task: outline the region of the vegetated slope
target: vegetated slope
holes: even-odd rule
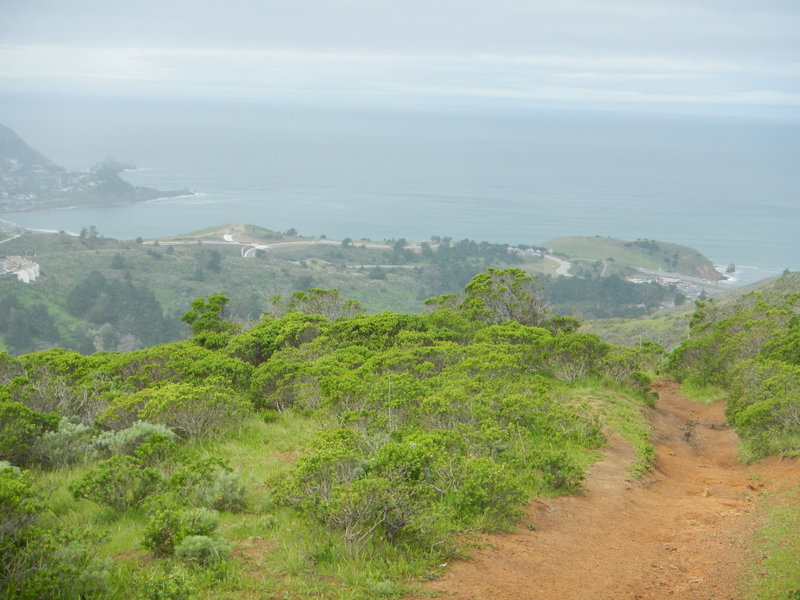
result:
[[[473,279],[462,299],[440,298],[430,315],[377,314],[329,319],[312,307],[332,315],[347,305],[338,295],[296,297],[295,312],[264,320],[245,332],[223,318],[228,299],[218,294],[196,300],[184,316],[194,339],[127,353],[102,352],[88,357],[58,349],[14,358],[0,354],[0,459],[2,515],[0,560],[9,576],[0,581],[9,597],[148,597],[163,589],[180,596],[238,597],[249,594],[285,597],[371,598],[402,593],[401,581],[451,559],[459,550],[459,532],[506,528],[517,518],[519,505],[531,495],[577,491],[608,430],[616,428],[637,447],[639,471],[653,456],[640,416],[648,380],[639,370],[659,358],[656,347],[613,348],[593,336],[574,332],[576,321],[547,313],[538,286],[520,270],[491,270]]]
[[[592,261],[599,261],[613,272],[623,268],[637,267],[650,270],[677,273],[710,281],[716,281],[725,278],[714,267],[713,263],[699,252],[689,247],[667,242],[652,240],[633,240],[629,241],[597,236],[593,237],[558,237],[543,244],[555,252],[563,254],[575,260]]]
[[[701,405],[683,397],[674,382],[662,381],[655,386],[660,398],[649,414],[656,448],[655,470],[636,482],[627,482],[625,466],[633,459],[629,445],[615,437],[603,460],[591,467],[583,495],[544,501],[534,500],[526,511],[522,527],[513,535],[489,537],[487,548],[475,551],[472,558],[452,564],[442,578],[426,586],[454,600],[498,600],[512,598],[523,600],[622,598],[656,600],[671,597],[700,600],[742,598],[746,595],[742,567],[746,563],[758,497],[770,488],[781,489],[800,483],[797,461],[772,460],[747,467],[738,460],[736,435],[725,423],[723,404]]]
[[[621,345],[634,345],[646,339],[658,343],[668,350],[676,348],[690,335],[689,328],[696,306],[691,304],[691,309],[687,308],[689,304],[680,306],[664,310],[639,318],[624,319],[616,318],[603,318],[585,319],[581,330],[597,334],[606,342]],[[730,314],[738,310],[738,299],[753,292],[757,292],[766,299],[773,298],[779,300],[788,294],[800,293],[800,273],[789,272],[780,277],[772,278],[740,288],[733,288],[713,297],[713,303],[722,307],[721,314]]]
[[[644,340],[656,342],[668,350],[672,350],[687,338],[692,311],[679,311],[674,309],[659,312],[654,315],[632,319],[591,319],[583,322],[582,330],[598,335],[606,342],[619,345],[634,345]]]
[[[41,277],[32,285],[23,284],[8,276],[0,279],[0,299],[7,312],[14,309],[13,320],[0,315],[0,333],[8,350],[17,354],[54,347],[68,347],[84,353],[108,350],[127,351],[184,337],[185,331],[177,319],[194,298],[220,292],[229,296],[228,318],[240,323],[258,319],[263,312],[271,310],[270,298],[312,288],[338,289],[344,296],[359,300],[368,312],[384,311],[422,312],[425,298],[444,293],[459,293],[474,275],[490,267],[518,266],[532,273],[551,263],[539,257],[508,252],[508,245],[440,239],[435,245],[425,244],[410,250],[402,239],[390,243],[342,242],[297,237],[296,232],[279,233],[252,226],[236,225],[199,232],[151,244],[105,238],[92,227],[85,228],[81,236],[26,233],[1,245],[3,254],[34,256],[41,269]],[[547,293],[560,313],[580,315],[628,316],[641,314],[673,298],[674,292],[662,286],[639,286],[614,277],[598,281],[586,279],[542,279],[551,286]],[[224,241],[232,230],[241,242],[285,244],[256,252],[253,258],[242,257],[243,248]],[[84,304],[75,301],[86,292]]]
[[[743,439],[745,455],[754,460],[773,453],[797,456],[800,452],[800,294],[781,294],[769,292],[753,292],[727,302],[707,301],[698,304],[690,325],[690,336],[670,357],[670,370],[679,379],[694,387],[717,386],[727,391],[730,397],[726,414]]]

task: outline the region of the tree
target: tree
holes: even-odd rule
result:
[[[224,347],[228,341],[228,335],[237,329],[235,324],[221,319],[225,306],[230,302],[229,298],[221,294],[213,294],[206,299],[200,298],[194,300],[191,305],[191,310],[184,314],[181,320],[190,325],[191,330],[199,344],[212,349]]]
[[[358,300],[343,300],[338,289],[331,289],[311,288],[307,292],[297,291],[293,293],[285,307],[286,312],[300,312],[308,314],[319,314],[331,320],[355,316],[364,312],[364,308]]]
[[[518,268],[509,268],[504,270],[489,268],[487,272],[476,275],[465,288],[466,294],[462,307],[472,313],[477,318],[495,324],[507,321],[515,321],[528,326],[540,326],[545,320],[550,310],[543,293],[543,286],[533,277]]]

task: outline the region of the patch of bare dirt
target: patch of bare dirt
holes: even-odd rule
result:
[[[489,547],[476,551],[473,558],[452,564],[441,579],[425,585],[443,598],[463,600],[661,600],[668,597],[684,600],[724,600],[741,598],[739,570],[746,556],[746,540],[753,527],[751,515],[756,494],[765,489],[800,481],[798,460],[770,460],[748,467],[737,459],[737,436],[725,425],[724,404],[700,405],[680,395],[677,383],[665,379],[655,384],[660,398],[649,416],[654,428],[656,467],[650,475],[632,484],[625,481],[627,466],[634,456],[622,437],[612,437],[604,459],[591,468],[583,495],[531,502],[518,533],[488,538]]]

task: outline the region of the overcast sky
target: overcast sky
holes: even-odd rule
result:
[[[662,105],[800,111],[800,0],[213,0],[140,0],[122,3],[111,0],[1,0],[0,5],[0,93],[5,90],[170,97],[197,96],[215,99],[251,99],[269,101],[392,103],[534,102],[586,105]]]

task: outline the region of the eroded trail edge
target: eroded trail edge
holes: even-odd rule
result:
[[[746,542],[754,524],[751,517],[757,493],[797,478],[797,462],[772,459],[747,467],[736,458],[737,439],[733,430],[725,426],[724,404],[701,405],[682,396],[675,381],[661,380],[655,385],[660,399],[649,413],[656,450],[656,469],[635,484],[626,482],[626,468],[634,456],[622,437],[612,436],[604,459],[591,468],[583,495],[532,502],[517,533],[489,538],[489,546],[475,552],[472,559],[451,564],[443,578],[426,586],[443,597],[464,600],[536,600],[619,599],[653,600],[672,597],[690,600],[741,599],[740,569],[745,559]]]

